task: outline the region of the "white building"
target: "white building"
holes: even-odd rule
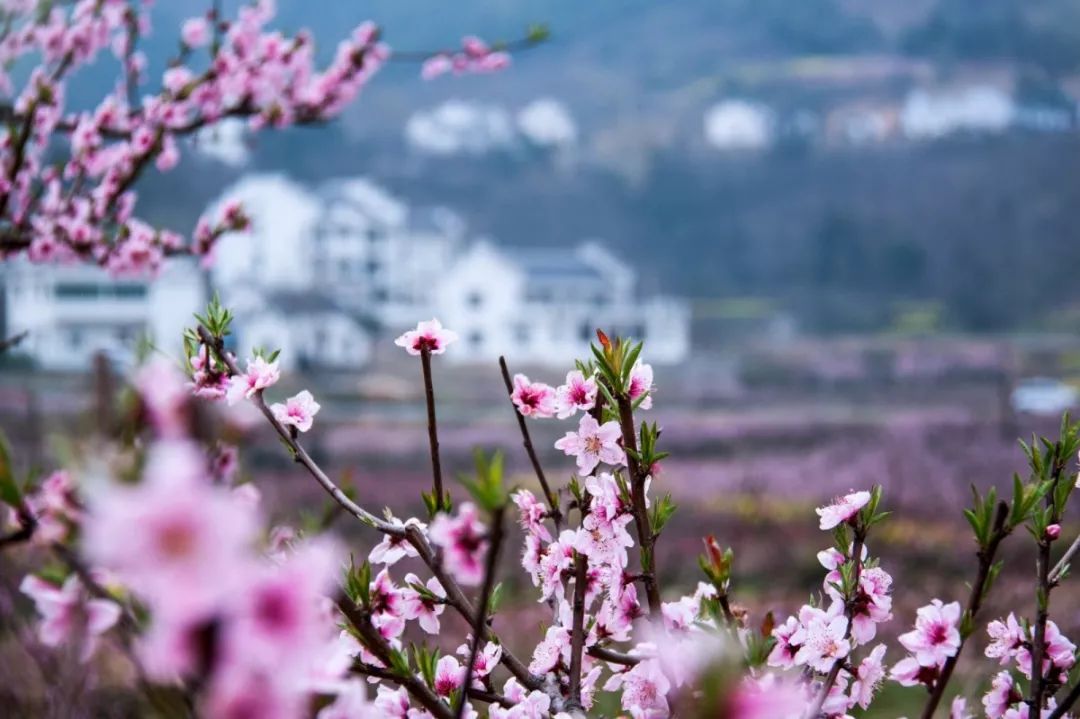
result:
[[[132,364],[140,342],[146,339],[166,353],[179,357],[183,328],[192,324],[193,313],[205,306],[203,278],[192,262],[181,260],[167,262],[160,277],[153,280],[113,279],[104,269],[87,265],[35,265],[24,259],[7,261],[2,269],[3,288],[4,332],[7,337],[26,330],[29,334],[16,351],[27,353],[46,369],[80,371],[90,367],[93,355],[102,351],[123,367]]]
[[[236,316],[235,339],[238,351],[282,349],[282,363],[333,369],[359,369],[369,360],[373,341],[388,341],[420,320],[436,316],[462,336],[462,344],[447,356],[459,362],[490,361],[505,353],[518,360],[565,365],[577,357],[586,357],[597,328],[650,341],[649,358],[659,363],[680,361],[689,349],[689,313],[685,303],[666,297],[640,298],[636,295],[637,272],[595,242],[564,249],[498,249],[486,240],[468,244],[463,220],[445,208],[412,208],[363,178],[333,180],[310,191],[278,175],[246,177],[222,196],[243,200],[255,222],[250,232],[222,238],[213,272],[214,287]]]
[[[469,362],[492,361],[504,354],[520,362],[567,365],[577,358],[587,358],[597,329],[647,342],[650,361],[661,364],[684,360],[689,350],[689,309],[685,302],[659,296],[642,300],[635,295],[636,272],[596,242],[588,242],[576,248],[535,250],[501,249],[484,240],[469,247],[449,268],[436,289],[432,312],[460,335],[461,345],[446,355],[449,361]]]

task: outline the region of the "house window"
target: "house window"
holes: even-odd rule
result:
[[[591,341],[593,337],[593,327],[591,323],[586,321],[579,326],[579,336],[582,341],[587,342]]]
[[[480,349],[483,345],[484,339],[483,333],[479,331],[471,331],[468,336],[468,340],[470,347],[476,350]]]
[[[531,335],[529,326],[525,324],[516,324],[514,330],[515,341],[520,344],[528,344]]]
[[[82,344],[82,334],[80,330],[76,329],[69,329],[67,338],[69,347],[73,350],[78,350]]]
[[[483,295],[477,291],[471,291],[467,296],[466,300],[469,307],[476,309],[482,306],[483,302]]]
[[[99,292],[99,286],[93,283],[69,282],[67,283],[60,283],[56,285],[55,290],[56,297],[62,299],[84,299],[98,296]]]
[[[373,276],[377,274],[381,270],[381,265],[378,261],[374,260],[368,260],[366,264],[366,268],[369,275]]]

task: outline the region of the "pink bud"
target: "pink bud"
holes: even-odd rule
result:
[[[1055,523],[1050,525],[1046,528],[1046,537],[1051,540],[1056,540],[1060,535],[1061,529],[1060,525]]]

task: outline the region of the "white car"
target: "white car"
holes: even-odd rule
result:
[[[1012,407],[1018,412],[1039,415],[1058,415],[1077,405],[1080,394],[1077,389],[1059,380],[1042,377],[1021,380],[1013,391],[1011,397]]]

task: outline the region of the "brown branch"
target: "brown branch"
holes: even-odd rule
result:
[[[1061,579],[1073,557],[1080,549],[1080,536],[1078,536],[1069,547],[1048,575],[1048,579],[1052,585],[1056,585]]]
[[[977,576],[971,587],[966,609],[963,616],[968,617],[973,621],[981,607],[996,555],[1001,542],[1009,533],[1006,524],[1009,508],[1003,500],[998,504],[991,536],[985,548],[980,548],[977,554],[979,562]],[[968,638],[962,635],[960,644],[955,653],[946,660],[928,698],[921,715],[921,719],[931,719],[941,701]]]
[[[446,604],[452,608],[467,621],[471,622],[476,615],[476,611],[456,581],[448,575],[421,531],[417,527],[409,525],[405,533],[406,538],[417,551],[421,560],[427,565],[446,592]],[[533,675],[528,669],[504,644],[499,642],[503,648],[500,661],[521,684],[531,690],[542,689],[543,684],[540,678]],[[481,628],[485,640],[498,641],[486,622]]]
[[[633,514],[638,537],[641,573],[648,601],[650,617],[655,620],[660,616],[661,606],[661,598],[655,571],[655,559],[654,554],[655,540],[648,514],[646,494],[646,473],[637,460],[631,455],[637,453],[637,444],[632,403],[629,397],[620,391],[615,398],[618,406],[619,420],[631,483],[631,499],[633,507]]]
[[[575,585],[573,601],[573,609],[571,643],[571,656],[570,665],[568,709],[573,710],[580,710],[584,708],[581,702],[581,683],[582,659],[585,636],[584,628],[585,600],[587,589],[588,557],[583,553],[575,552]]]
[[[371,622],[367,610],[356,606],[352,601],[345,597],[339,597],[336,602],[338,608],[356,630],[365,646],[385,664],[390,667],[393,650]],[[394,673],[395,681],[405,688],[413,697],[438,719],[455,719],[448,705],[422,681],[411,673],[400,674]]]
[[[1080,680],[1072,688],[1060,704],[1049,715],[1048,719],[1061,719],[1077,702],[1080,698]]]
[[[486,630],[488,610],[496,573],[499,553],[504,540],[504,526],[505,504],[492,512],[490,541],[486,559],[484,579],[472,627],[472,640],[463,683],[463,690],[459,696],[454,709],[454,719],[461,719],[465,707],[467,691],[471,686],[475,662]]]
[[[355,660],[350,671],[361,675],[394,682],[400,685],[400,677],[391,670]],[[504,696],[495,692],[473,688],[469,688],[468,694],[470,698],[490,704],[498,704],[506,708],[510,708],[516,705]]]
[[[287,428],[278,421],[265,402],[262,391],[258,391],[252,398],[253,402],[275,430],[284,444],[289,448],[296,462],[304,466],[329,495],[348,512],[367,524],[391,536],[400,537],[405,535],[404,529],[379,518],[353,502],[322,470],[312,459]],[[200,339],[211,348],[233,376],[242,374],[231,355],[226,352],[221,339],[213,336],[205,327],[199,326],[197,330]]]
[[[1054,586],[1049,579],[1050,567],[1051,541],[1045,534],[1037,539],[1038,549],[1036,559],[1037,584],[1036,589],[1037,610],[1033,633],[1031,665],[1032,671],[1029,705],[1036,716],[1041,715],[1046,688],[1046,682],[1042,670],[1042,663],[1046,653],[1046,627],[1049,620],[1049,604],[1050,594]],[[1049,491],[1046,495],[1046,504],[1050,511],[1052,524],[1060,522],[1061,508],[1056,507],[1055,500],[1056,490],[1065,466],[1065,461],[1061,454],[1061,441],[1054,445]]]
[[[0,340],[0,354],[3,354],[19,345],[29,335],[29,331],[25,330],[17,334],[2,340]]]
[[[253,397],[253,401],[293,454],[295,460],[305,468],[338,504],[351,514],[382,533],[409,541],[447,593],[447,604],[453,608],[468,622],[476,615],[470,602],[454,579],[447,574],[424,535],[416,526],[400,526],[382,520],[361,507],[347,497],[309,456],[287,429],[278,422],[266,405],[261,391]],[[542,679],[531,674],[526,665],[503,645],[501,661],[523,686],[531,690],[543,689]],[[221,339],[213,336],[201,325],[197,331],[201,340],[214,351],[233,376],[240,373],[235,361],[224,349]],[[486,624],[483,629],[485,639],[492,641],[496,638]]]
[[[526,419],[518,410],[511,400],[511,405],[518,423],[525,449],[549,506],[549,515],[553,520],[557,535],[561,530],[563,516],[557,495],[551,489],[541,465],[531,439]],[[513,385],[510,373],[504,356],[499,356],[499,362],[501,373],[507,393],[512,396],[513,392]]]
[[[446,509],[442,478],[434,394],[431,361],[431,350],[425,346],[421,348],[421,361],[424,384],[427,414],[427,426],[433,477],[434,511],[438,512]]]
[[[863,529],[856,528],[854,541],[852,545],[851,557],[855,564],[853,583],[850,596],[845,597],[845,614],[847,618],[847,625],[845,636],[850,638],[856,608],[855,601],[860,591],[859,583],[861,578],[862,562],[862,551],[864,543]],[[836,659],[827,675],[809,712],[805,715],[806,719],[815,719],[820,715],[821,709],[829,693],[846,661],[846,657]]]
[[[634,666],[642,660],[639,657],[619,652],[607,648],[596,646],[592,646],[585,652],[596,659],[606,662],[628,666]]]

